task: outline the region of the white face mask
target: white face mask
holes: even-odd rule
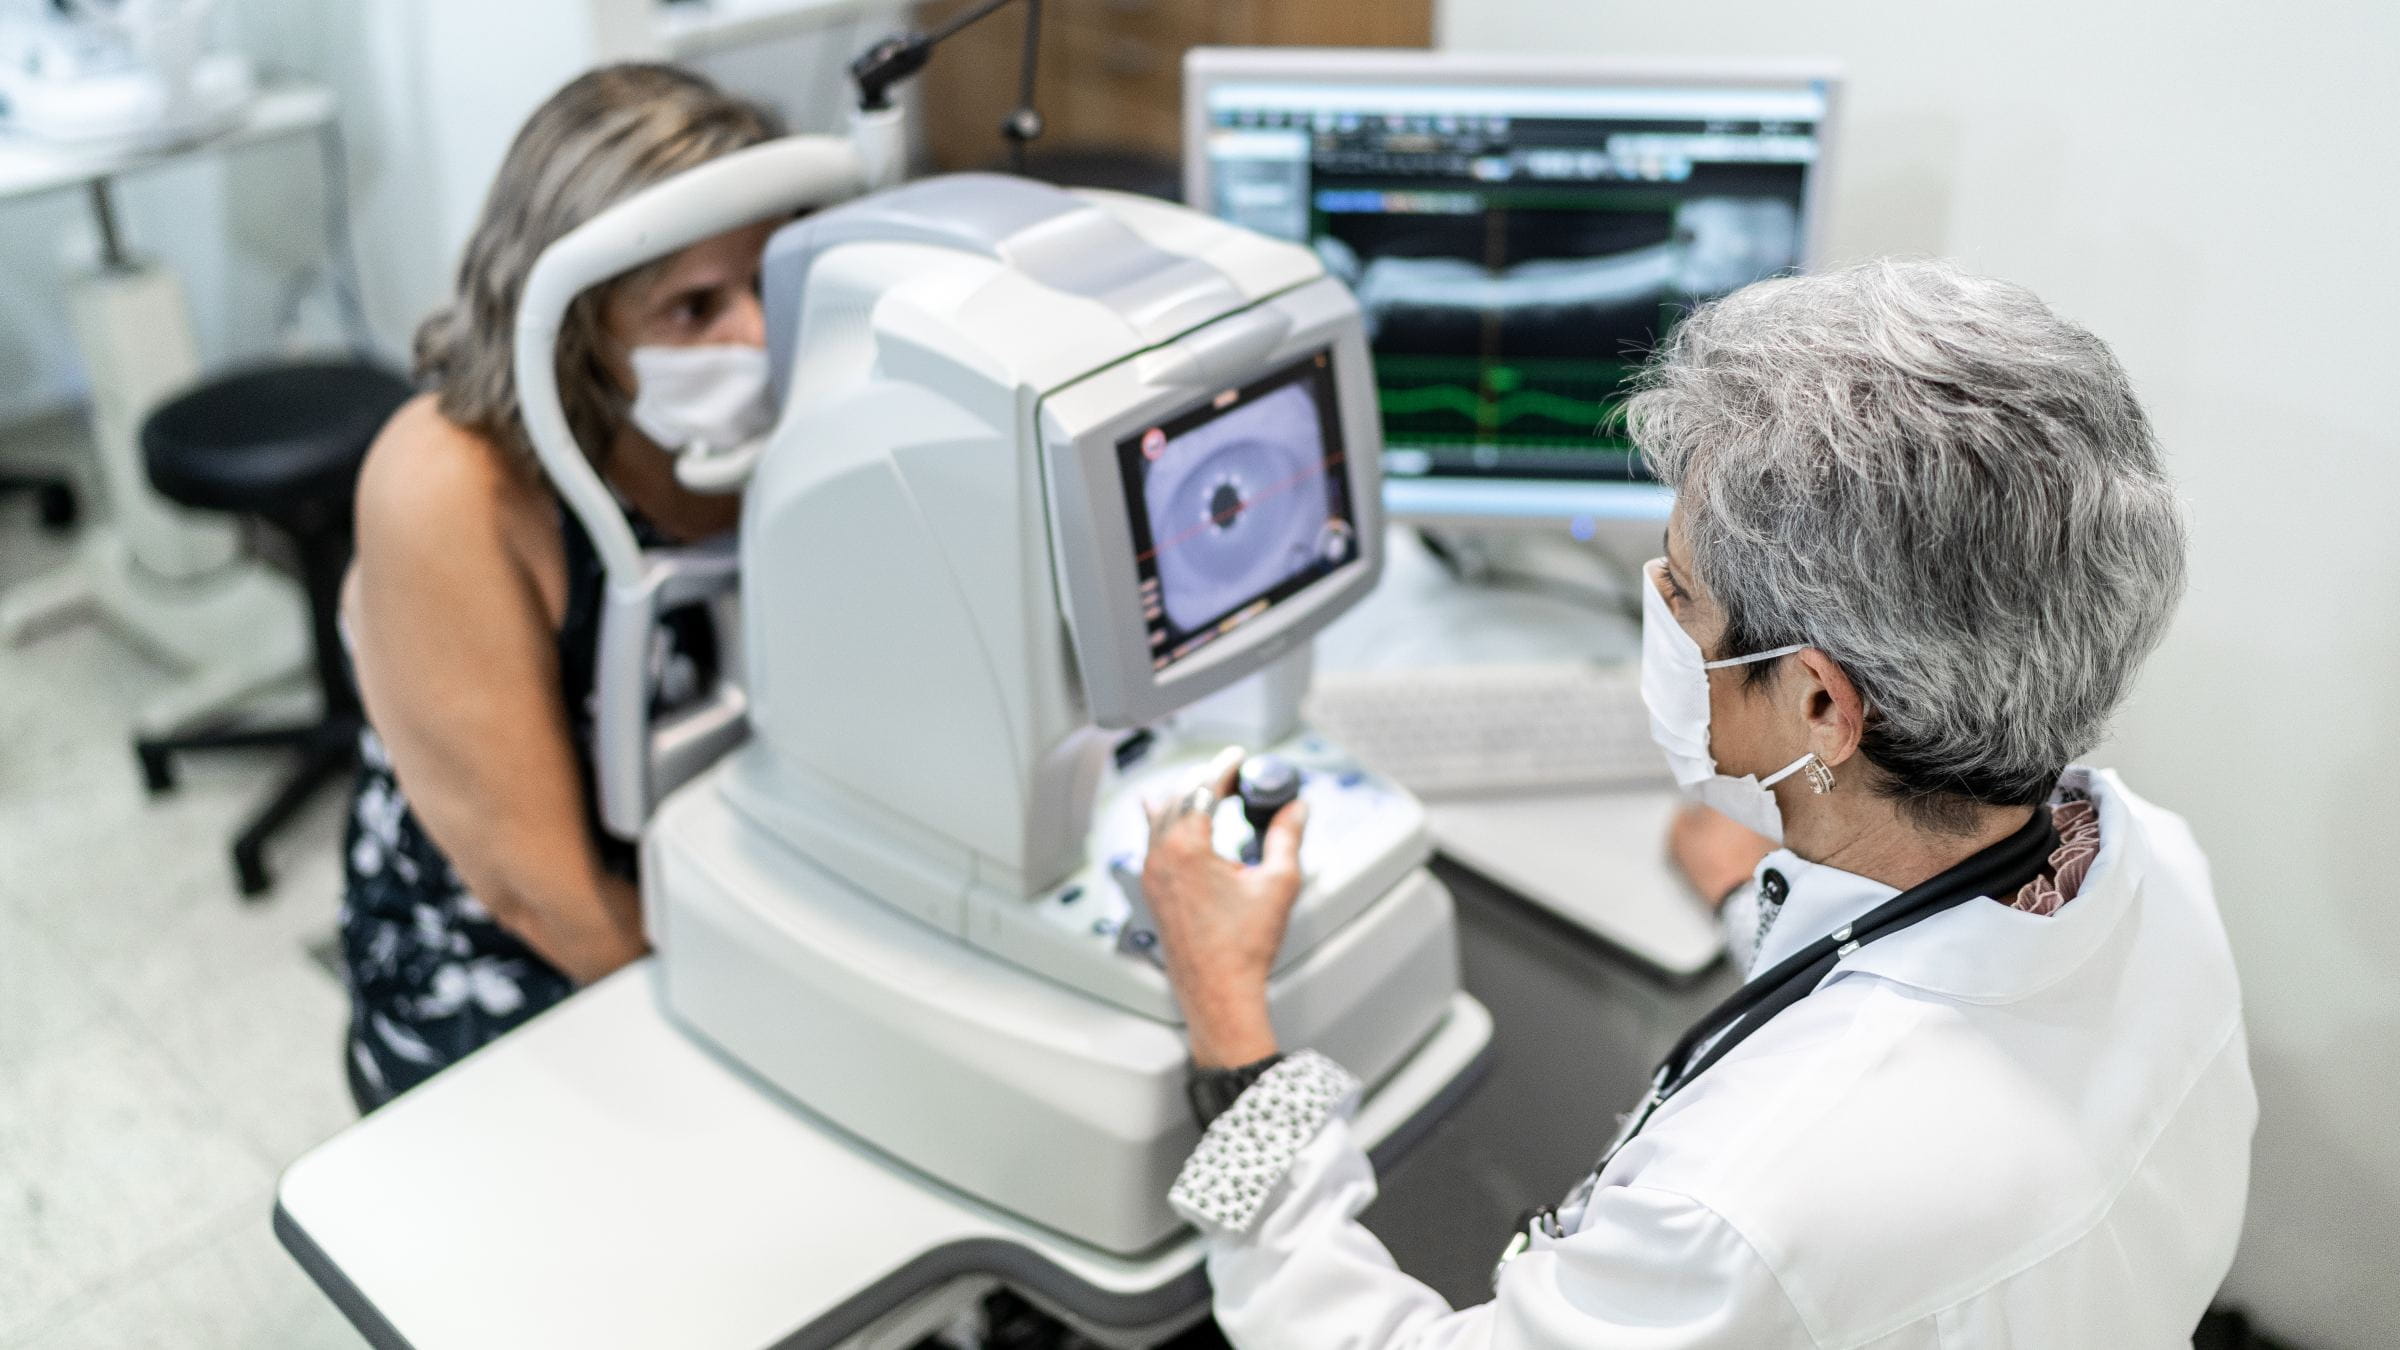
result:
[[[1784,832],[1779,806],[1770,788],[1810,762],[1806,754],[1762,781],[1752,774],[1736,778],[1719,773],[1710,746],[1709,670],[1764,661],[1802,650],[1805,643],[1723,660],[1706,661],[1698,644],[1674,617],[1654,569],[1663,568],[1663,558],[1644,565],[1645,580],[1641,690],[1650,712],[1653,737],[1665,752],[1676,779],[1688,797],[1712,807],[1744,826],[1780,843]]]
[[[768,390],[768,360],[763,348],[729,344],[686,347],[636,347],[630,354],[637,390],[629,415],[634,424],[655,443],[674,454],[694,449],[703,455],[727,452],[770,431],[774,418]]]

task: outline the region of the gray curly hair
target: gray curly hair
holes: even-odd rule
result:
[[[1760,281],[1696,311],[1676,326],[1625,408],[1631,434],[1657,477],[1677,490],[1690,562],[1726,617],[1725,654],[1806,642],[1835,660],[1859,689],[1867,710],[1860,750],[1919,825],[1964,829],[1976,804],[2027,805],[2044,801],[2064,766],[2099,743],[2143,660],[2162,636],[2185,584],[2185,523],[2151,428],[2123,370],[2103,342],[2017,285],[1969,274],[1947,263],[1879,261],[1814,275]],[[1752,681],[1773,679],[1772,663],[1747,668]]]

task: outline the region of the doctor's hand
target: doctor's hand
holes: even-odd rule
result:
[[[1185,1016],[1193,1061],[1203,1068],[1229,1068],[1253,1063],[1277,1052],[1267,1007],[1267,980],[1302,883],[1298,854],[1308,811],[1305,802],[1294,801],[1275,815],[1265,833],[1258,865],[1245,866],[1218,854],[1212,843],[1214,804],[1233,792],[1243,757],[1241,750],[1229,749],[1212,762],[1203,784],[1173,802],[1148,805],[1152,835],[1141,878],[1142,891],[1157,925],[1165,970]]]
[[[1776,848],[1774,842],[1708,806],[1689,804],[1679,808],[1668,828],[1667,851],[1696,891],[1713,906],[1721,906],[1733,891],[1748,881],[1761,861]]]

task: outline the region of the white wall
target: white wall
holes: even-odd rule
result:
[[[2026,284],[2109,339],[2134,375],[2165,440],[2195,524],[2191,596],[2102,759],[2120,764],[2136,787],[2185,814],[2213,856],[2222,906],[2243,972],[2262,1111],[2248,1229],[2228,1294],[2277,1332],[2317,1350],[2390,1346],[2400,1309],[2400,910],[2387,861],[2400,825],[2400,423],[2392,399],[2400,372],[2400,9],[2385,0],[2307,0],[2281,5],[2054,0],[1958,5],[1797,5],[1771,0],[1685,5],[1588,0],[1446,0],[1436,33],[1447,49],[1830,56],[1844,64],[1851,86],[1829,236],[1833,256],[1933,252]]]

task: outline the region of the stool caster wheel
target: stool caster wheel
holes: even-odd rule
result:
[[[137,753],[140,760],[145,788],[154,795],[172,790],[176,784],[169,754],[163,749],[147,745],[137,745]]]
[[[62,484],[50,484],[41,488],[38,495],[39,518],[42,526],[51,531],[62,531],[74,525],[80,517],[79,503],[72,489]]]
[[[264,894],[271,886],[271,878],[264,864],[261,847],[257,843],[243,842],[235,845],[232,851],[240,892],[247,899],[254,900]]]

